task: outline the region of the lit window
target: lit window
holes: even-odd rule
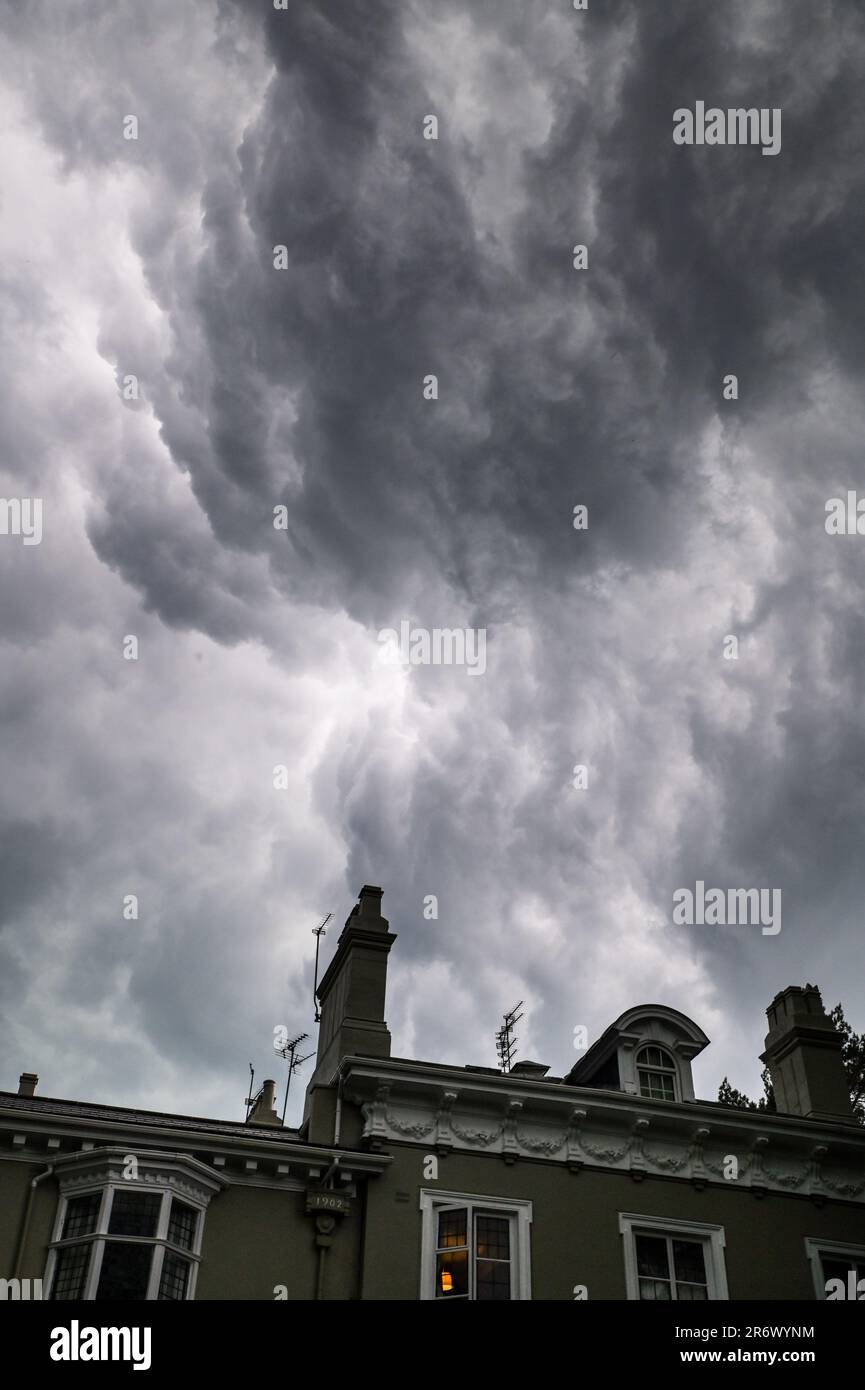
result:
[[[472,1215],[467,1208],[439,1211],[436,1297],[471,1298],[478,1300],[510,1300],[512,1296],[511,1233],[513,1217],[475,1211]]]
[[[723,1227],[674,1219],[621,1214],[619,1220],[620,1232],[624,1239],[625,1273],[628,1299],[646,1301],[694,1301],[727,1300],[727,1289],[724,1256],[724,1234]]]
[[[640,1095],[650,1098],[661,1100],[673,1100],[677,1099],[675,1079],[677,1072],[676,1064],[666,1051],[656,1046],[645,1046],[637,1055],[637,1064]]]
[[[529,1255],[528,1244],[531,1210],[531,1203],[497,1198],[488,1199],[443,1193],[421,1192],[421,1205],[423,1228],[423,1263],[420,1296],[425,1299],[475,1301],[509,1301],[529,1298]]]

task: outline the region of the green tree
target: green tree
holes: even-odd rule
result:
[[[726,1076],[719,1087],[718,1102],[731,1108],[746,1109],[772,1113],[776,1111],[775,1099],[768,1068],[764,1068],[762,1075],[764,1090],[764,1096],[757,1102],[753,1101],[742,1092],[733,1087]]]
[[[845,1018],[840,1002],[830,1011],[829,1016],[837,1030],[843,1037],[842,1058],[854,1113],[859,1123],[865,1125],[865,1033],[856,1034]]]

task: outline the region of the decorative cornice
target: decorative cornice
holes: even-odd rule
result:
[[[708,1123],[694,1124],[699,1107],[691,1104],[651,1109],[641,1098],[586,1091],[580,1107],[572,1105],[576,1087],[539,1095],[513,1094],[509,1086],[486,1087],[471,1075],[462,1085],[444,1089],[438,1076],[383,1074],[397,1069],[366,1059],[350,1059],[351,1089],[362,1105],[364,1142],[379,1150],[390,1142],[414,1142],[446,1154],[452,1150],[497,1156],[509,1164],[525,1158],[565,1165],[573,1172],[592,1167],[629,1174],[637,1182],[651,1175],[687,1181],[700,1188],[709,1184],[749,1191],[757,1198],[771,1192],[823,1200],[865,1203],[865,1135],[844,1130],[815,1145],[813,1135],[760,1114],[758,1128],[748,1115],[715,1108]]]

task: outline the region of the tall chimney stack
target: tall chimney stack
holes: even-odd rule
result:
[[[804,987],[791,986],[779,993],[767,1010],[769,1028],[761,1061],[769,1067],[778,1112],[839,1123],[855,1121],[842,1061],[843,1040],[825,1012],[819,990],[807,983]]]
[[[381,914],[382,888],[365,884],[340,936],[335,954],[318,987],[317,995],[321,1010],[316,1066],[307,1090],[305,1117],[310,1120],[309,1137],[316,1143],[333,1134],[333,1097],[325,1097],[322,1088],[329,1090],[341,1058],[352,1055],[386,1058],[390,1056],[391,1037],[384,1018],[387,965],[389,952],[396,936],[389,932],[389,922]]]

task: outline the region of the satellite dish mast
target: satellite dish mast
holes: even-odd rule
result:
[[[312,933],[316,938],[316,947],[314,981],[314,1020],[316,1023],[320,1022],[321,1014],[318,1005],[317,993],[320,938],[326,933],[325,929],[328,922],[334,914],[328,913],[318,928],[312,929]]]
[[[284,1125],[291,1080],[292,1076],[295,1070],[314,1054],[310,1053],[302,1057],[296,1057],[296,1050],[300,1043],[310,1035],[304,1033],[295,1037],[282,1048],[275,1049],[280,1056],[289,1063],[288,1074],[282,1117],[282,1121]]]
[[[518,1010],[522,1008],[524,1001],[519,1001],[515,1007],[503,1016],[503,1023],[496,1035],[496,1044],[502,1072],[508,1073],[511,1069],[512,1059],[518,1040],[513,1035],[513,1029],[523,1016]]]

